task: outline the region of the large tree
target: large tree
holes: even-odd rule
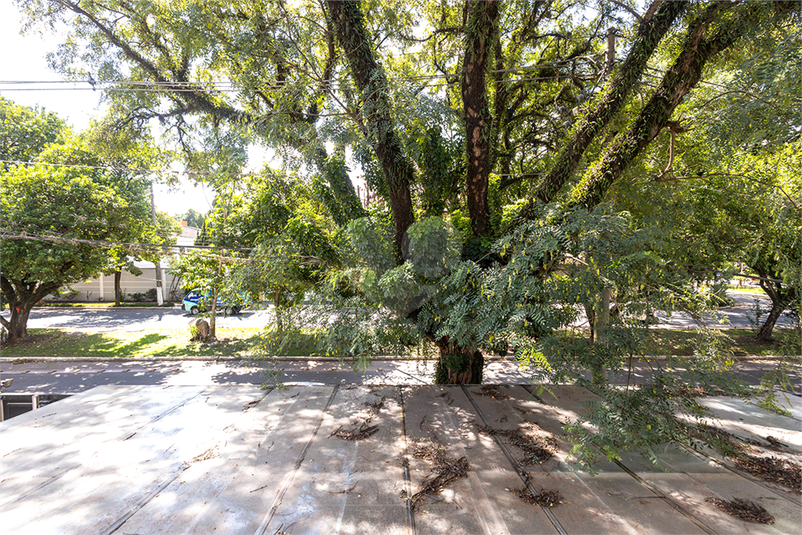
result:
[[[128,212],[130,217],[126,225],[110,230],[107,239],[115,242],[164,246],[174,244],[180,231],[178,223],[165,213],[155,212],[153,207],[152,190],[154,177],[159,175],[169,157],[169,153],[158,149],[154,144],[148,130],[136,129],[130,126],[122,128],[111,121],[100,119],[92,122],[84,135],[88,150],[108,168],[111,182],[120,195],[128,200]],[[158,264],[167,251],[159,247],[140,247],[123,245],[109,248],[110,268],[105,274],[114,276],[115,305],[119,306],[122,299],[121,277],[123,269],[137,276],[142,273],[133,263],[138,260],[146,260]]]
[[[277,148],[288,168],[305,171],[337,225],[341,259],[318,290],[335,309],[323,338],[330,354],[366,358],[385,350],[386,331],[406,345],[424,337],[439,348],[438,383],[480,382],[484,351],[511,349],[556,380],[583,380],[583,371],[592,372],[595,391],[609,400],[599,408],[622,415],[643,399],[645,390],[624,394],[605,386],[604,371],[619,369],[644,350],[638,324],[655,304],[693,304],[688,268],[661,254],[664,235],[616,211],[611,189],[634,179],[632,172],[650,158],[661,132],[679,133],[678,109],[746,33],[787,32],[800,24],[794,2],[672,2],[656,0],[640,9],[626,2],[589,2],[525,1],[410,2],[404,9],[369,1],[273,2],[97,2],[18,0],[31,16],[46,21],[65,19],[72,25],[72,40],[52,59],[66,73],[96,81],[107,93],[122,124],[160,119],[188,154],[222,132]],[[653,398],[624,419],[627,428],[605,425],[616,418],[598,418],[609,439],[638,437],[639,446],[679,434],[682,426],[674,419],[681,379],[658,375]],[[386,206],[366,212],[358,203],[341,155],[350,149],[368,185]],[[578,306],[588,311],[591,338],[573,343],[561,329],[575,320]],[[606,56],[603,35],[617,25],[621,57]],[[662,419],[653,432],[638,436],[645,423]],[[691,401],[680,410],[698,411]]]
[[[106,246],[104,242],[128,242],[135,238],[154,235],[150,217],[150,209],[141,180],[125,168],[114,167],[97,155],[98,147],[92,136],[75,135],[51,114],[18,106],[4,99],[0,103],[6,117],[26,118],[18,124],[3,121],[3,137],[9,150],[18,155],[4,154],[4,159],[16,162],[6,164],[0,176],[3,239],[0,245],[0,283],[4,299],[10,306],[10,318],[0,318],[12,342],[27,337],[27,321],[31,308],[43,298],[63,286],[86,280],[114,267],[115,260],[132,251]]]

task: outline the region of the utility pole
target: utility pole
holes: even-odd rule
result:
[[[162,306],[164,302],[161,267],[160,265],[161,257],[158,257],[155,263],[156,289],[157,305]],[[151,182],[150,188],[152,220],[155,227],[157,223],[154,194],[153,183]]]
[[[609,74],[612,70],[615,62],[615,42],[616,28],[609,28],[606,35],[607,37],[607,48],[605,70],[605,74]]]

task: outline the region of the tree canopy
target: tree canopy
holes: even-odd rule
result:
[[[0,176],[1,217],[4,235],[0,248],[2,294],[11,307],[9,319],[2,318],[3,326],[9,330],[9,341],[25,338],[27,334],[27,318],[32,306],[61,287],[85,280],[102,272],[111,272],[128,263],[128,256],[137,255],[156,260],[157,253],[108,243],[131,242],[155,243],[161,239],[159,229],[153,226],[147,190],[150,180],[143,168],[125,166],[140,160],[134,149],[140,145],[129,140],[124,148],[118,141],[104,136],[99,125],[82,135],[75,134],[52,114],[19,106],[5,99],[0,99],[4,117],[13,119],[2,123],[1,137],[9,149],[25,159],[7,163]],[[14,117],[26,119],[18,123],[14,123]]]

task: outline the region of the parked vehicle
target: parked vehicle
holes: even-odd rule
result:
[[[194,315],[205,311],[210,308],[213,294],[210,290],[202,291],[199,289],[193,289],[183,298],[182,309]],[[225,314],[238,315],[244,306],[238,304],[236,305],[225,302],[218,296],[216,304],[216,308]]]

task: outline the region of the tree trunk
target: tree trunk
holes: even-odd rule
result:
[[[435,372],[435,384],[481,384],[483,376],[484,356],[475,348],[455,346],[443,338],[435,342],[440,353]]]
[[[281,291],[278,289],[276,289],[274,295],[274,307],[276,322],[276,328],[278,333],[283,333],[283,320],[282,313],[280,305],[281,305]]]
[[[594,315],[592,330],[594,331],[595,335],[593,342],[597,344],[607,344],[605,331],[609,327],[610,317],[610,305],[613,295],[612,288],[606,287],[602,289],[601,302],[597,310]],[[592,368],[592,380],[594,384],[602,384],[607,382],[607,368],[598,363]]]
[[[466,28],[466,42],[462,73],[462,86],[463,112],[466,125],[466,153],[467,157],[466,190],[466,199],[474,236],[481,237],[490,233],[490,216],[488,202],[488,189],[491,159],[490,154],[490,141],[492,137],[493,119],[488,105],[486,92],[487,88],[486,73],[491,56],[499,17],[499,2],[492,0],[469,0],[469,19]]]
[[[406,233],[414,218],[410,186],[414,176],[414,167],[407,157],[391,116],[390,89],[383,69],[374,58],[373,43],[367,30],[359,2],[353,1],[327,0],[327,5],[337,38],[345,54],[353,77],[360,92],[363,102],[361,114],[367,125],[368,134],[378,161],[382,168],[395,228],[395,243],[398,263],[402,263],[405,255],[405,243]]]
[[[756,337],[757,340],[766,341],[772,341],[773,330],[779,317],[781,316],[783,308],[781,303],[776,302],[772,300],[772,308],[766,320],[760,328]]]
[[[210,320],[210,326],[209,339],[216,339],[216,306],[218,291],[216,288],[213,291],[211,307]]]
[[[760,280],[760,285],[772,302],[772,307],[766,319],[759,329],[756,339],[763,341],[769,341],[772,339],[773,331],[777,321],[781,315],[786,303],[786,299],[784,299],[783,291],[782,287],[775,286],[775,283],[768,280]],[[756,272],[764,279],[770,278],[770,273],[757,267]]]
[[[121,269],[114,272],[114,282],[115,302],[115,306],[120,306],[121,302],[121,279],[122,271]]]
[[[4,295],[8,302],[10,310],[9,320],[0,316],[0,322],[8,332],[7,343],[14,343],[28,337],[27,324],[31,308],[48,294],[53,292],[59,288],[59,284],[51,283],[41,285],[37,282],[27,283],[21,280],[13,279],[8,279],[4,276],[0,276],[0,284]]]
[[[10,316],[9,321],[2,317],[2,324],[8,332],[7,343],[14,343],[28,337],[27,328],[27,323],[30,311],[35,303],[31,302],[27,303],[22,303],[16,302],[10,304]]]

